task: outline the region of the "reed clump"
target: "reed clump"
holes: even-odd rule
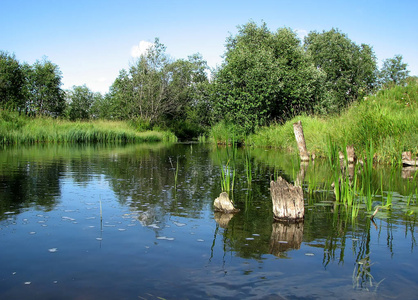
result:
[[[19,114],[15,112],[0,110],[0,144],[24,144],[47,143],[130,143],[149,142],[172,141],[176,141],[176,137],[172,133],[163,131],[143,131],[141,132],[130,126],[128,122],[120,121],[96,121],[74,122],[46,117],[30,118]]]

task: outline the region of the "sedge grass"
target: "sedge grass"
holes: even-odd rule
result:
[[[14,112],[9,112],[0,110],[0,144],[22,144],[51,143],[53,142],[60,143],[132,143],[145,142],[176,141],[176,137],[171,132],[153,131],[147,131],[139,132],[127,122],[121,121],[110,121],[74,122],[46,117],[31,118],[24,116],[20,116]]]

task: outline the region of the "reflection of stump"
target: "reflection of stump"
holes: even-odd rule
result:
[[[309,161],[309,155],[307,150],[304,136],[303,129],[301,121],[297,121],[299,122],[293,124],[294,132],[295,136],[298,146],[300,157],[301,161]]]
[[[220,227],[225,228],[227,228],[229,222],[232,218],[235,215],[231,213],[214,212],[214,218],[217,223],[218,223]]]
[[[274,218],[277,220],[282,220],[299,221],[303,220],[304,216],[304,207],[303,192],[301,186],[294,186],[290,184],[285,180],[281,177],[279,177],[276,182],[271,181],[270,186],[270,190],[272,198]]]
[[[222,192],[219,197],[215,199],[214,203],[215,211],[217,211],[227,213],[232,213],[240,211],[234,207],[232,202],[229,198],[228,194],[226,192]]]
[[[288,223],[274,222],[272,225],[272,232],[270,240],[269,253],[278,256],[283,256],[282,253],[288,250],[295,249],[300,249],[303,237],[303,223]]]

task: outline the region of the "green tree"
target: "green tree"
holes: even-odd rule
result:
[[[200,101],[202,88],[207,81],[207,64],[199,54],[192,55],[186,60],[181,59],[173,61],[165,52],[167,48],[156,39],[153,46],[134,63],[128,71],[122,70],[110,89],[109,100],[106,104],[111,107],[113,117],[123,119],[140,120],[150,126],[164,124],[171,125],[190,119],[194,116],[198,101]]]
[[[315,31],[309,33],[304,42],[304,47],[313,60],[314,64],[316,68],[323,71],[326,75],[324,86],[327,92],[322,102],[322,106],[325,111],[333,111],[337,112],[344,107],[373,90],[376,79],[376,59],[371,47],[362,43],[360,47],[350,40],[346,35],[335,29],[332,30],[319,33]]]
[[[290,28],[282,28],[274,33],[270,32],[265,23],[259,27],[254,22],[250,22],[238,28],[240,32],[235,36],[230,36],[227,40],[225,62],[215,75],[213,83],[213,91],[214,112],[218,120],[223,119],[228,122],[238,125],[246,132],[252,131],[258,126],[265,125],[274,120],[282,121],[294,115],[304,111],[312,111],[320,98],[323,73],[314,68],[310,58],[306,55],[296,34]]]
[[[37,115],[41,115],[60,116],[63,112],[65,108],[65,94],[61,87],[62,83],[61,82],[62,74],[58,66],[49,61],[45,58],[41,61],[37,61],[31,66],[25,64],[25,73],[27,80],[26,86],[27,92],[27,97],[26,108],[30,114]]]
[[[394,58],[391,58],[384,60],[383,65],[379,73],[379,82],[382,86],[389,85],[400,85],[405,84],[409,74],[409,70],[407,70],[407,64],[402,61],[403,58],[402,55],[395,55]]]
[[[92,108],[94,103],[101,97],[100,93],[94,93],[85,85],[81,86],[74,86],[71,90],[66,93],[67,101],[67,115],[70,120],[85,120],[89,119],[93,117],[93,113]]]
[[[5,108],[20,109],[20,110],[24,109],[24,97],[23,88],[25,84],[25,76],[22,67],[15,57],[14,55],[10,55],[6,52],[0,51],[0,107]]]

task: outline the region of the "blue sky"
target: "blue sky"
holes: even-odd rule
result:
[[[364,0],[341,1],[301,0],[258,0],[254,1],[216,0],[207,1],[189,0],[118,0],[114,1],[100,0],[0,0],[0,49],[14,54],[19,61],[31,64],[45,56],[51,61],[59,66],[63,76],[63,89],[85,84],[94,91],[105,93],[123,68],[127,69],[135,59],[132,55],[141,42],[153,42],[157,36],[167,48],[166,53],[176,59],[184,58],[195,53],[200,53],[212,68],[221,63],[226,38],[231,34],[237,34],[237,26],[242,25],[252,20],[258,24],[265,22],[272,32],[285,26],[297,31],[301,37],[311,31],[321,31],[337,28],[357,44],[365,43],[372,46],[380,65],[383,60],[401,54],[412,75],[418,75],[418,0],[373,1]]]

